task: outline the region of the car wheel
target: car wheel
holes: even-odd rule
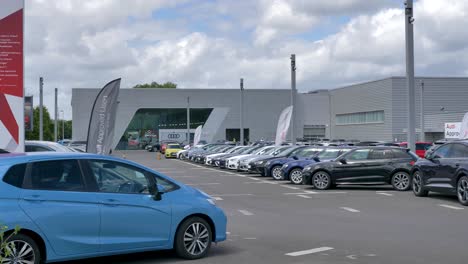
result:
[[[429,192],[428,191],[423,189],[422,175],[421,175],[420,171],[415,171],[413,174],[412,185],[413,193],[416,195],[414,196],[423,197],[427,196]]]
[[[276,180],[281,180],[283,179],[281,170],[281,166],[278,165],[274,166],[271,170],[271,176]]]
[[[401,171],[399,172],[397,172],[392,176],[391,183],[394,189],[400,191],[406,191],[410,189],[411,187],[411,181],[410,176],[408,173]]]
[[[28,236],[21,234],[16,234],[11,237],[6,244],[6,247],[10,254],[4,254],[7,252],[1,252],[3,259],[1,263],[24,263],[37,264],[42,263],[41,258],[41,254],[40,250],[38,246],[34,240]]]
[[[468,206],[468,178],[467,176],[463,176],[458,180],[457,189],[457,193],[458,199],[461,204],[465,206]]]
[[[319,171],[315,173],[314,174],[312,178],[312,183],[315,188],[319,190],[324,190],[329,189],[332,185],[331,178],[329,174],[327,172],[323,171]]]
[[[296,168],[290,171],[289,178],[291,182],[297,185],[302,184],[303,179],[302,174],[302,169]]]
[[[212,231],[210,226],[204,219],[197,217],[192,217],[183,222],[180,226],[176,234],[176,238],[175,249],[178,256],[185,259],[190,259],[190,260],[202,258],[206,256],[211,246]]]

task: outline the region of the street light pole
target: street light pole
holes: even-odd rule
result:
[[[244,145],[244,132],[243,115],[243,110],[244,106],[243,97],[244,85],[243,78],[241,78],[240,81],[240,145]]]
[[[57,142],[58,138],[58,122],[57,124],[58,118],[58,102],[57,104],[58,96],[58,88],[55,88],[55,101],[54,118],[54,142]]]
[[[64,139],[65,139],[64,134],[64,128],[65,124],[64,115],[64,111],[62,110],[60,111],[62,115],[62,144]]]
[[[43,141],[43,77],[40,77],[39,80],[39,119],[39,140],[42,141]]]
[[[420,105],[420,119],[421,117],[420,124],[421,124],[420,126],[421,132],[420,141],[425,142],[425,133],[424,114],[424,80],[422,80],[421,82],[421,86]]]
[[[190,137],[190,97],[187,97],[187,112],[186,110],[187,114],[187,140],[189,146],[190,144],[190,140],[191,142]]]
[[[413,24],[414,20],[413,15],[413,0],[406,0],[405,5],[405,18],[406,52],[406,77],[408,96],[408,116],[407,120],[408,124],[407,129],[407,137],[408,147],[411,151],[415,152],[415,98],[414,75],[414,41]]]
[[[295,54],[292,54],[291,57],[291,103],[292,107],[291,126],[291,141],[294,146],[296,144],[295,127],[295,118],[297,110],[295,105],[296,99],[296,92],[297,94],[296,87],[296,63]]]

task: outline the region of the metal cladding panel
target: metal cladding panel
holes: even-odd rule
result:
[[[424,124],[425,132],[444,132],[444,122],[461,122],[464,113],[468,112],[468,78],[444,77],[418,77],[415,79],[416,99],[416,129],[420,130],[420,115],[421,83],[424,82]],[[406,79],[403,77],[392,77],[393,87],[393,125],[392,134],[401,140],[406,140],[406,135],[405,133],[407,125],[407,100]]]
[[[119,99],[114,141],[117,143],[137,110],[141,108],[187,108],[187,97],[190,97],[190,108],[213,108],[216,113],[227,111],[224,120],[218,120],[221,124],[218,130],[211,133],[212,140],[225,139],[225,128],[240,128],[239,89],[121,89]],[[250,129],[250,140],[267,139],[274,139],[278,116],[282,110],[290,104],[290,90],[270,89],[259,89],[253,90],[245,89],[244,94],[244,127]],[[73,89],[72,94],[73,121],[73,139],[85,141],[92,103],[99,90],[95,89]],[[220,119],[220,115],[216,115],[216,119]]]
[[[331,95],[332,138],[339,139],[378,140],[392,141],[391,129],[392,125],[392,83],[390,78],[382,80],[355,85],[329,91]],[[345,114],[367,112],[372,111],[384,111],[384,122],[375,124],[362,124],[336,125],[336,114]]]

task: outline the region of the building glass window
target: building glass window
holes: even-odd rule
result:
[[[174,108],[172,109],[140,109],[136,112],[123,135],[121,137],[116,149],[143,149],[149,144],[155,144],[160,140],[164,141],[169,134],[173,136],[169,138],[180,143],[186,143],[187,141],[186,135],[187,125],[187,108]],[[194,130],[200,125],[204,125],[213,110],[212,108],[190,108],[190,128],[192,129],[191,138],[193,139]]]
[[[337,114],[336,117],[336,125],[362,124],[384,123],[384,111],[373,111],[371,112],[364,112],[345,114]]]

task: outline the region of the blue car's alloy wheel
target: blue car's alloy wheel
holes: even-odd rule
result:
[[[182,223],[177,232],[176,236],[176,240],[175,249],[178,255],[183,258],[188,259],[197,259],[202,258],[206,256],[211,246],[212,236],[212,231],[209,224],[203,219],[198,217],[192,217]]]
[[[30,264],[37,264],[41,263],[41,258],[39,249],[37,245],[34,240],[27,236],[20,234],[14,236],[7,242],[6,249],[9,253],[1,252],[3,259],[0,264],[21,264],[25,263]]]
[[[292,183],[297,184],[297,185],[302,184],[303,179],[302,174],[302,170],[298,168],[291,170],[290,175],[291,176],[289,176]]]
[[[283,176],[282,178],[281,166],[277,165],[275,166],[271,169],[271,173],[272,177],[276,180],[282,180]]]

